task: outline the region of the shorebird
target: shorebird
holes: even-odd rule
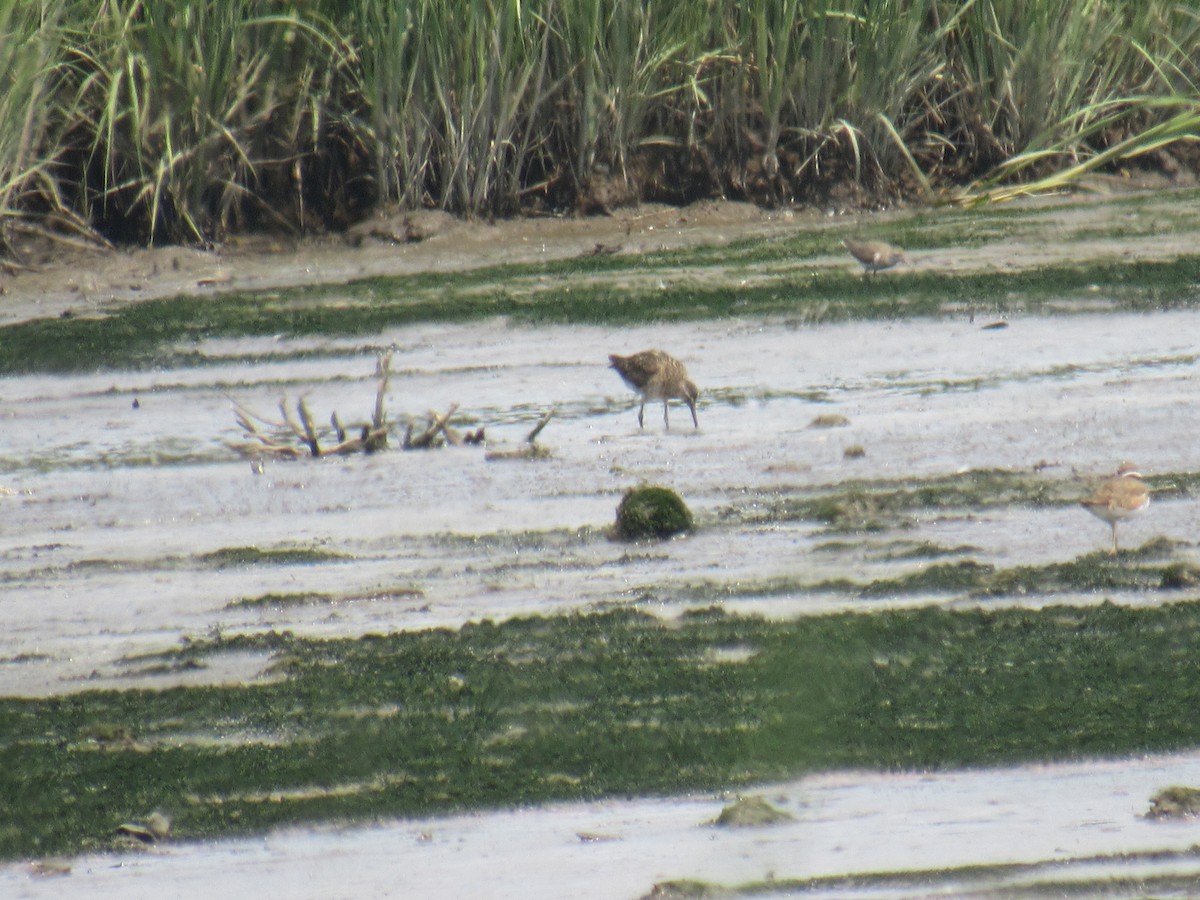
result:
[[[1150,500],[1149,492],[1136,466],[1130,463],[1123,463],[1118,469],[1116,475],[1102,483],[1091,497],[1081,501],[1081,505],[1094,515],[1110,523],[1112,530],[1112,555],[1118,554],[1117,525],[1120,520],[1140,513],[1148,507]]]
[[[638,415],[639,427],[644,427],[644,408],[647,401],[662,400],[664,405],[664,422],[669,430],[668,403],[669,399],[682,399],[690,409],[694,424],[698,428],[696,408],[698,389],[688,377],[686,369],[682,363],[662,350],[650,349],[625,357],[615,354],[609,356],[610,366],[616,370],[629,387],[640,394],[642,400]]]
[[[864,268],[866,274],[873,274],[881,270],[893,267],[899,263],[905,261],[903,253],[900,249],[886,243],[878,241],[858,241],[847,238],[843,240],[843,244],[850,253]]]

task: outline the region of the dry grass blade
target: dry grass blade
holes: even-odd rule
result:
[[[1195,101],[1188,98],[1170,98],[1155,101],[1149,105],[1155,108],[1178,109],[1177,113],[1071,165],[1057,169],[1051,175],[1020,184],[1000,187],[996,185],[1048,159],[1074,155],[1069,147],[1061,146],[1020,154],[1004,162],[988,178],[967,187],[956,196],[955,201],[960,203],[999,202],[1022,196],[1064,190],[1077,183],[1080,178],[1113,162],[1130,160],[1179,141],[1195,142],[1200,139],[1200,112],[1196,111]],[[1122,104],[1111,117],[1092,126],[1094,132],[1140,115],[1141,107],[1130,107]]]

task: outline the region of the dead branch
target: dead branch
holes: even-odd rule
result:
[[[534,444],[541,431],[545,428],[554,414],[554,409],[552,408],[544,414],[539,422],[526,438],[527,443]]]
[[[440,432],[449,443],[460,443],[455,432],[447,427],[448,420],[458,408],[458,404],[452,404],[445,414],[439,414],[434,411],[429,412],[430,420],[424,432],[416,437],[412,437],[412,427],[410,423],[405,440],[405,449],[427,449],[437,445],[437,439]]]
[[[378,429],[384,427],[384,419],[383,404],[390,377],[390,367],[392,356],[391,352],[377,356],[377,362],[376,373],[379,378],[372,421],[374,428]]]
[[[297,410],[304,429],[304,441],[310,449],[312,457],[319,457],[321,454],[317,434],[311,415],[303,398],[297,401]]]
[[[553,455],[551,450],[536,443],[538,437],[554,415],[554,408],[545,413],[531,432],[527,435],[525,445],[512,449],[500,449],[488,452],[484,458],[489,461],[508,460],[535,460],[548,458]]]
[[[300,426],[292,417],[287,408],[287,400],[286,397],[280,399],[279,407],[285,424],[289,431],[299,440],[304,441],[306,436],[301,425]]]
[[[283,459],[294,459],[306,455],[313,457],[362,452],[371,453],[388,448],[389,430],[384,409],[384,401],[390,377],[391,353],[377,356],[376,372],[378,383],[370,423],[346,426],[335,410],[329,416],[329,429],[319,429],[305,399],[298,399],[294,414],[286,397],[279,401],[279,420],[271,420],[250,411],[232,399],[235,421],[243,433],[244,440],[226,442],[228,446],[250,458],[268,456]],[[461,434],[449,424],[458,407],[454,403],[443,413],[430,411],[425,429],[416,435],[413,423],[407,425],[403,445],[404,449],[419,449],[462,444],[482,444],[485,440],[483,427]]]

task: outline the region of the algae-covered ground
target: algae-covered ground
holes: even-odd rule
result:
[[[202,665],[210,654],[251,650],[271,655],[274,679],[260,685],[89,692],[51,699],[2,701],[3,791],[13,810],[0,833],[0,853],[13,857],[118,845],[117,825],[163,811],[180,839],[210,837],[305,820],[366,818],[575,799],[729,788],[835,768],[913,770],[1170,750],[1200,744],[1200,724],[1192,713],[1200,699],[1200,604],[1188,603],[1137,611],[1115,606],[960,612],[926,609],[811,617],[781,623],[707,610],[668,623],[642,613],[616,612],[469,624],[459,629],[313,641],[285,635],[197,642],[161,661]]]
[[[634,325],[639,323],[776,316],[805,325],[977,312],[991,315],[1104,308],[1149,311],[1190,307],[1195,298],[1198,262],[1190,246],[1192,192],[1163,203],[1140,195],[1111,202],[1103,232],[1073,205],[1040,207],[1016,214],[1008,210],[925,212],[870,226],[872,235],[904,245],[912,258],[901,277],[864,278],[855,265],[829,259],[841,238],[862,233],[863,223],[797,228],[778,224],[767,233],[739,239],[735,228],[720,229],[722,244],[677,249],[645,240],[624,253],[587,253],[542,261],[476,265],[454,273],[422,272],[240,292],[238,279],[226,277],[225,291],[200,302],[191,294],[108,304],[84,289],[57,317],[33,318],[5,326],[0,344],[0,374],[178,366],[197,361],[197,342],[213,339],[285,335],[294,338],[377,334],[386,329],[435,322],[464,322],[501,316],[518,325]],[[455,246],[434,245],[453,259]],[[1073,247],[1087,255],[1084,264],[1071,253]],[[125,285],[106,285],[116,297]],[[428,264],[446,265],[440,254]]]
[[[381,273],[379,251],[367,251],[362,281],[323,277],[299,287],[289,266],[269,290],[245,290],[270,264],[245,261],[213,296],[168,296],[149,278],[134,297],[80,298],[0,326],[0,379],[7,401],[1,450],[0,750],[5,808],[0,854],[11,859],[121,847],[156,812],[172,822],[167,842],[251,833],[290,823],[355,822],[566,801],[724,791],[827,772],[912,772],[1188,751],[1200,745],[1195,721],[1200,574],[1192,502],[1200,469],[1195,392],[1200,286],[1193,193],[894,216],[855,224],[771,219],[690,238],[682,219],[652,235],[636,217],[541,237],[544,259],[529,255],[529,234],[469,259],[464,234],[438,235]],[[302,397],[320,423],[334,411],[352,429],[372,412],[378,354],[391,353],[391,452],[313,460],[245,459],[232,403],[270,418]],[[639,430],[635,398],[606,366],[606,355],[656,346],[680,356],[701,389],[698,429],[681,407],[667,430],[652,404]],[[694,530],[670,541],[616,541],[613,516],[624,492],[643,483],[671,487],[694,514]],[[1108,555],[1109,529],[1077,503],[1124,458],[1138,461],[1154,494],[1149,512],[1120,526],[1121,553]],[[399,451],[406,425],[453,406],[459,429],[485,429],[488,446]],[[906,246],[911,264],[865,278],[836,242],[865,231]],[[551,411],[536,457],[507,454]],[[35,308],[18,279],[9,286],[14,308]],[[1055,852],[1030,838],[1024,859],[1049,860]],[[592,250],[619,229],[617,253]],[[986,803],[962,814],[986,822]]]

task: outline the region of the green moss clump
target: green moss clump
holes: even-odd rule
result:
[[[269,593],[253,597],[247,597],[232,601],[226,604],[225,608],[229,610],[244,608],[275,607],[288,607],[301,605],[333,602],[336,598],[332,594],[313,592],[299,592],[295,593]]]
[[[722,809],[714,824],[727,827],[756,827],[776,824],[781,822],[795,820],[793,815],[777,808],[761,797],[754,796],[741,798]]]
[[[643,486],[627,491],[617,509],[616,529],[618,537],[624,540],[636,540],[650,538],[666,538],[692,529],[694,523],[692,515],[682,498],[673,490],[658,486]]]
[[[1200,567],[1186,562],[1176,562],[1168,565],[1163,569],[1160,587],[1165,590],[1179,590],[1193,588],[1200,584]]]
[[[200,555],[199,560],[220,569],[235,566],[263,564],[288,565],[309,564],[344,560],[348,558],[342,554],[311,548],[290,548],[262,549],[253,546],[224,548]]]
[[[838,414],[825,414],[817,416],[813,419],[809,426],[811,428],[830,428],[845,427],[850,424],[849,419],[842,415]]]

